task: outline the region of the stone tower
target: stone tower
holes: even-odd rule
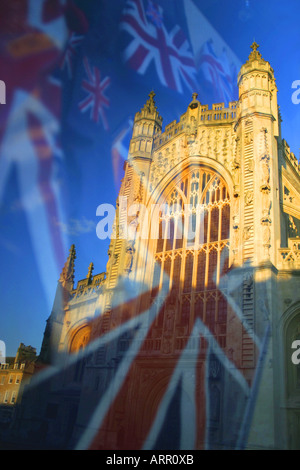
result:
[[[279,237],[275,235],[280,226],[279,209],[279,185],[278,156],[279,118],[277,100],[277,90],[273,70],[268,62],[263,59],[258,49],[258,45],[254,43],[247,62],[243,65],[238,76],[239,94],[239,102],[236,133],[237,143],[237,167],[240,173],[236,197],[242,193],[244,197],[240,202],[240,210],[243,214],[243,224],[236,228],[239,232],[241,251],[238,256],[239,263],[249,259],[256,265],[263,260],[270,260],[275,266],[279,244]],[[234,167],[234,176],[237,172]]]
[[[291,361],[291,343],[300,338],[300,293],[299,286],[300,264],[300,175],[298,162],[281,135],[281,119],[277,102],[277,91],[273,69],[260,53],[255,42],[249,56],[238,75],[239,99],[228,104],[214,103],[211,108],[199,101],[195,92],[180,119],[167,124],[164,129],[151,92],[145,105],[135,116],[128,158],[117,202],[105,274],[93,276],[91,265],[87,277],[74,288],[72,279],[74,255],[72,249],[59,284],[58,297],[68,296],[63,312],[54,308],[50,318],[54,333],[54,346],[61,351],[76,353],[88,346],[88,360],[80,362],[81,391],[72,441],[83,447],[108,449],[171,448],[176,445],[173,430],[181,422],[180,448],[300,448],[299,370]],[[164,428],[163,416],[169,416],[170,428]]]
[[[75,246],[73,244],[69,251],[69,255],[63,268],[57,286],[56,293],[51,314],[48,319],[45,330],[39,358],[42,363],[50,364],[55,362],[59,347],[63,325],[65,321],[65,309],[69,302],[71,293],[74,287],[75,264],[76,254]]]

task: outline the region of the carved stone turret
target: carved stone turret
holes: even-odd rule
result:
[[[277,89],[275,81],[273,68],[271,67],[270,63],[263,59],[262,55],[258,50],[259,46],[255,41],[251,46],[252,50],[247,60],[240,70],[238,77],[239,94],[240,104],[239,108],[240,110],[239,117],[242,118],[253,112],[258,112],[271,115],[274,122],[274,131],[275,135],[278,135],[278,114],[277,93]]]
[[[251,51],[247,60],[242,66],[238,75],[239,97],[236,131],[238,142],[238,156],[240,160],[240,167],[235,174],[240,177],[240,187],[244,188],[245,194],[241,204],[241,210],[244,215],[240,224],[242,238],[239,243],[240,247],[240,263],[250,260],[255,263],[269,261],[276,265],[276,246],[275,241],[279,239],[274,230],[279,224],[279,210],[275,202],[277,198],[278,178],[278,154],[277,141],[279,134],[279,122],[277,98],[277,89],[273,69],[268,61],[264,59],[258,49],[258,45],[255,41],[251,46]]]
[[[141,111],[136,113],[134,120],[133,133],[130,145],[130,153],[129,162],[133,164],[137,173],[144,173],[147,177],[150,163],[152,160],[152,156],[153,138],[157,133],[161,132],[162,126],[162,117],[159,115],[154,99],[155,94],[152,90],[148,99]]]

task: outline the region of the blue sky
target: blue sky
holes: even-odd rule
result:
[[[242,63],[246,61],[250,52],[250,46],[254,39],[260,46],[260,51],[264,59],[269,61],[274,70],[278,91],[278,100],[282,116],[282,134],[298,159],[300,146],[300,106],[292,103],[292,82],[300,79],[300,62],[299,58],[300,44],[299,22],[300,6],[297,0],[287,2],[266,0],[215,0],[203,1],[199,0],[194,2]],[[16,170],[12,170],[10,174],[0,208],[0,306],[1,318],[0,339],[6,342],[7,355],[15,355],[20,342],[36,347],[39,353],[46,321],[50,314],[50,307],[44,294],[43,285],[34,253],[33,242],[28,229],[28,221],[20,203],[20,195]],[[78,155],[84,168],[79,170],[80,188],[78,184],[78,177],[73,177],[72,168],[68,179],[72,187],[72,208],[67,221],[67,225],[60,226],[67,236],[69,244],[75,243],[77,254],[75,276],[76,282],[86,276],[90,262],[94,263],[94,273],[105,271],[109,240],[99,240],[96,235],[96,208],[103,203],[109,203],[115,205],[118,189],[115,185],[111,158],[108,150],[104,152],[95,145],[88,150],[88,155]],[[165,126],[170,120],[179,118],[178,110],[166,107],[165,98],[161,92],[157,92],[155,98],[158,109],[163,117],[168,116],[164,121]],[[147,94],[141,93],[130,113],[140,110],[147,98]],[[48,283],[54,299],[57,280],[52,278]],[[191,99],[191,93],[180,111],[184,113]],[[212,105],[208,99],[207,104]],[[126,93],[125,89],[120,91]]]

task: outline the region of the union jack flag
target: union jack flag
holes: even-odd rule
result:
[[[92,333],[91,342],[76,355],[71,355],[61,369],[56,365],[37,376],[30,389],[42,381],[54,377],[56,391],[63,386],[68,380],[68,366],[79,368],[81,364],[87,364],[85,386],[94,363],[88,363],[91,355],[104,353],[109,359],[94,367],[102,372],[102,391],[98,393],[96,400],[90,400],[91,388],[83,387],[80,404],[85,404],[78,421],[82,433],[76,447],[86,449],[190,449],[211,448],[211,421],[220,421],[217,400],[219,389],[212,382],[220,376],[222,369],[227,391],[234,381],[236,395],[229,394],[236,408],[231,414],[237,417],[238,424],[228,426],[231,430],[228,446],[240,447],[244,445],[250,418],[256,384],[265,349],[264,339],[258,339],[248,326],[241,311],[227,290],[220,285],[220,298],[227,302],[232,311],[232,319],[250,347],[257,350],[256,361],[250,379],[230,351],[230,336],[226,347],[220,341],[209,323],[196,310],[187,340],[170,360],[157,349],[156,326],[170,321],[169,313],[174,316],[174,291],[167,290],[168,277],[165,273],[166,281],[159,293],[157,287],[140,286],[132,282],[121,282],[114,289],[115,302],[109,316],[110,327],[107,328],[108,315],[99,308],[90,322]],[[188,43],[177,25],[169,33],[163,23],[162,11],[151,2],[145,15],[143,0],[129,0],[122,19],[122,28],[134,38],[125,52],[125,59],[138,73],[145,74],[152,61],[163,85],[182,92],[182,81],[194,90],[195,67]],[[36,103],[33,99],[24,114],[31,129],[30,136],[40,163],[41,185],[43,196],[49,198],[48,177],[52,170],[46,143],[56,146],[47,131],[47,114],[42,106],[35,108]],[[109,129],[104,109],[109,106],[109,101],[104,94],[110,83],[110,77],[102,79],[99,69],[91,66],[86,57],[83,62],[87,78],[82,83],[82,90],[88,94],[79,107],[82,112],[91,110],[90,118],[97,122],[101,117],[104,128]],[[128,134],[125,129],[114,141],[112,152],[116,159],[120,157]],[[147,401],[146,396],[151,389],[155,391],[155,399]],[[166,339],[166,349],[175,338],[172,332]],[[142,362],[147,363],[142,375],[140,366]],[[34,218],[35,222],[46,219]],[[60,381],[60,373],[65,379]],[[116,354],[121,348],[122,354]]]
[[[6,2],[1,17],[1,29],[8,34],[2,36],[1,73],[7,87],[7,105],[1,108],[0,143],[0,200],[2,200],[12,168],[16,168],[21,199],[16,204],[25,211],[36,260],[47,301],[51,307],[53,293],[50,280],[57,280],[64,257],[66,241],[57,223],[65,218],[64,198],[61,183],[63,156],[59,144],[60,128],[61,84],[51,76],[51,72],[58,64],[67,39],[68,31],[64,16],[65,1],[55,2],[47,0],[29,1],[21,2]]]
[[[268,327],[262,339],[258,339],[248,326],[244,318],[236,312],[234,321],[239,320],[243,337],[247,338],[248,344],[256,349],[257,357],[251,379],[230,354],[230,349],[219,342],[211,327],[199,315],[195,316],[189,339],[181,351],[171,358],[155,351],[155,325],[163,322],[167,310],[173,307],[173,298],[176,292],[176,287],[170,292],[154,288],[150,295],[152,299],[157,296],[146,311],[145,304],[150,294],[146,287],[142,294],[136,296],[136,287],[121,284],[117,286],[119,299],[121,294],[123,301],[115,306],[110,315],[114,318],[113,327],[105,333],[105,315],[101,315],[93,321],[95,335],[85,352],[81,353],[80,359],[100,349],[106,348],[106,354],[110,349],[116,353],[116,345],[124,337],[129,338],[130,345],[116,365],[113,374],[108,381],[103,374],[103,392],[98,403],[95,407],[77,445],[77,449],[106,450],[172,450],[187,449],[192,450],[213,448],[214,441],[211,435],[214,425],[226,427],[226,418],[228,429],[216,444],[221,448],[244,449],[248,433],[269,333]],[[222,416],[215,395],[221,392],[215,384],[216,378],[223,376],[222,386],[227,394],[224,405],[231,409],[225,409]],[[155,401],[146,401],[151,390],[155,391]],[[169,341],[175,340],[171,333]],[[227,297],[227,301],[232,305],[232,301]],[[140,366],[144,363],[146,371]]]
[[[79,107],[82,113],[90,109],[90,118],[98,124],[100,117],[105,130],[109,130],[109,127],[104,110],[104,108],[108,108],[110,104],[109,100],[104,93],[106,89],[110,84],[110,78],[108,77],[101,78],[101,74],[100,70],[96,67],[91,68],[88,59],[85,57],[83,60],[86,74],[87,78],[82,81],[82,87],[85,92],[87,92],[87,96],[79,103]]]
[[[183,82],[190,89],[194,91],[196,86],[195,81],[196,72],[193,54],[191,51],[189,43],[182,30],[178,25],[174,26],[171,31],[168,32],[163,22],[162,10],[150,1],[146,14],[142,0],[129,0],[123,14],[120,25],[121,29],[128,32],[132,38],[131,42],[124,51],[124,60],[129,66],[141,75],[145,74],[153,61],[160,82],[165,86],[182,94],[183,90],[182,86]]]
[[[213,87],[217,101],[227,103],[238,99],[237,76],[237,72],[235,66],[230,64],[225,49],[223,52],[222,56],[218,57],[215,52],[213,47],[213,43],[211,40],[204,43],[199,60],[199,67],[202,71],[207,81],[211,83]]]
[[[251,376],[233,359],[229,349],[220,343],[209,325],[196,314],[189,338],[181,351],[171,358],[157,350],[155,343],[155,325],[163,321],[166,311],[172,307],[175,289],[170,292],[166,289],[159,290],[155,285],[150,293],[147,287],[121,280],[115,290],[116,300],[110,313],[110,326],[107,330],[107,316],[98,309],[90,323],[92,333],[88,345],[76,354],[70,355],[61,368],[49,366],[38,372],[30,384],[29,392],[34,397],[41,384],[54,382],[62,385],[68,376],[72,377],[72,369],[80,370],[85,364],[89,365],[85,379],[89,383],[94,362],[88,359],[102,353],[104,358],[94,369],[100,377],[101,390],[96,401],[89,387],[82,389],[79,440],[78,431],[73,433],[77,436],[75,448],[82,450],[194,450],[218,448],[227,449],[243,449],[246,444],[269,337],[269,325],[262,339],[257,338],[238,311],[231,321],[240,321],[237,330],[241,327],[250,348],[253,344],[257,351],[257,357]],[[220,404],[218,395],[222,393],[226,396]],[[213,432],[220,432],[220,436],[214,437]],[[172,341],[176,338],[171,334],[168,339]],[[233,306],[232,301],[227,297],[228,303]],[[122,355],[116,354],[121,347]],[[122,348],[124,340],[128,347]],[[61,393],[69,393],[62,388]]]

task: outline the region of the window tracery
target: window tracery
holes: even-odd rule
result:
[[[162,285],[162,279],[168,283],[169,289],[175,288],[178,295],[178,310],[175,314],[177,326],[182,327],[185,335],[195,315],[205,320],[211,331],[216,333],[224,347],[226,342],[226,332],[227,302],[218,288],[221,277],[228,271],[229,263],[230,200],[227,186],[223,178],[213,170],[203,166],[191,171],[173,185],[166,198],[160,214],[155,256],[154,279],[153,285]]]

